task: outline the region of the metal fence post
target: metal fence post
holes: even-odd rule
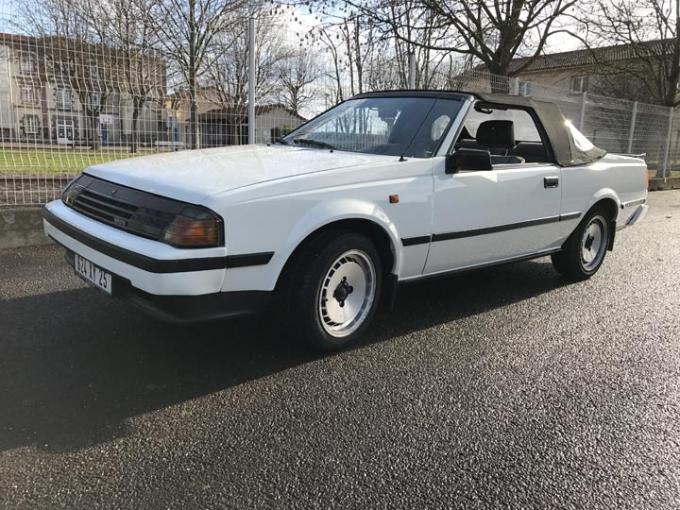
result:
[[[512,77],[508,79],[510,83],[509,90],[509,94],[512,95],[520,95],[520,83],[519,78],[515,77]]]
[[[408,79],[409,89],[416,89],[416,57],[414,52],[409,52],[408,57],[409,72]]]
[[[669,107],[668,120],[668,127],[666,140],[665,147],[663,169],[662,177],[666,183],[668,170],[670,151],[671,140],[672,136],[673,114],[674,107]]]
[[[587,92],[583,92],[582,95],[582,100],[580,113],[579,126],[579,131],[583,132],[584,131],[585,119],[586,110],[587,98]]]
[[[627,150],[627,153],[632,154],[633,145],[635,128],[637,115],[638,102],[636,100],[633,104],[633,106],[629,134]]]
[[[248,106],[247,110],[248,124],[248,144],[255,144],[255,92],[256,70],[256,22],[254,17],[249,18],[248,61]]]

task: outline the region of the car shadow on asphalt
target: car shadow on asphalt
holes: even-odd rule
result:
[[[262,319],[236,320],[189,326],[179,326],[160,323],[121,303],[84,288],[2,301],[0,307],[0,451],[26,446],[57,452],[72,451],[113,440],[130,434],[128,418],[200,397],[312,361],[319,357],[284,339],[274,326]],[[539,295],[565,285],[546,261],[534,261],[401,286],[393,311],[381,309],[365,341],[354,348],[359,349],[434,326],[482,313]]]

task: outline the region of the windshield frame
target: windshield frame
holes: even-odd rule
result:
[[[349,102],[364,99],[371,99],[420,98],[437,100],[441,99],[459,102],[459,108],[429,156],[422,157],[414,156],[407,156],[416,159],[427,159],[445,155],[454,133],[460,129],[461,120],[467,113],[467,108],[472,98],[471,94],[449,91],[387,91],[360,94],[344,100],[315,116],[299,126],[279,140],[282,144],[297,147],[304,146],[295,144],[294,139],[299,136],[312,124]],[[328,149],[319,147],[315,148],[308,145],[303,148],[321,150],[327,150],[379,156],[394,157],[394,155],[380,154],[345,148],[338,148]],[[403,152],[407,152],[418,133],[418,130],[408,145]],[[423,121],[428,118],[429,110]]]

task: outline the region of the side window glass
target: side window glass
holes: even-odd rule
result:
[[[548,152],[534,118],[529,111],[523,109],[510,107],[496,108],[491,105],[484,105],[472,109],[465,120],[464,127],[456,143],[456,148],[469,148],[489,151],[491,158],[492,165],[512,165],[530,163],[542,163],[549,162]]]
[[[515,140],[518,142],[542,142],[538,129],[531,115],[525,110],[514,109],[500,110],[494,109],[489,113],[485,113],[475,110],[471,111],[465,122],[465,127],[472,138],[475,138],[480,124],[486,121],[504,120],[513,122]]]
[[[405,155],[413,157],[425,158],[433,156],[438,149],[441,142],[449,130],[460,109],[461,101],[446,99],[437,99],[412,142]]]

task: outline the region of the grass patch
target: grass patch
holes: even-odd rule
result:
[[[87,167],[92,165],[109,161],[144,155],[153,152],[148,150],[131,153],[124,148],[115,149],[90,150],[84,149],[67,150],[25,149],[0,149],[0,174],[54,174],[58,173],[77,174]]]

